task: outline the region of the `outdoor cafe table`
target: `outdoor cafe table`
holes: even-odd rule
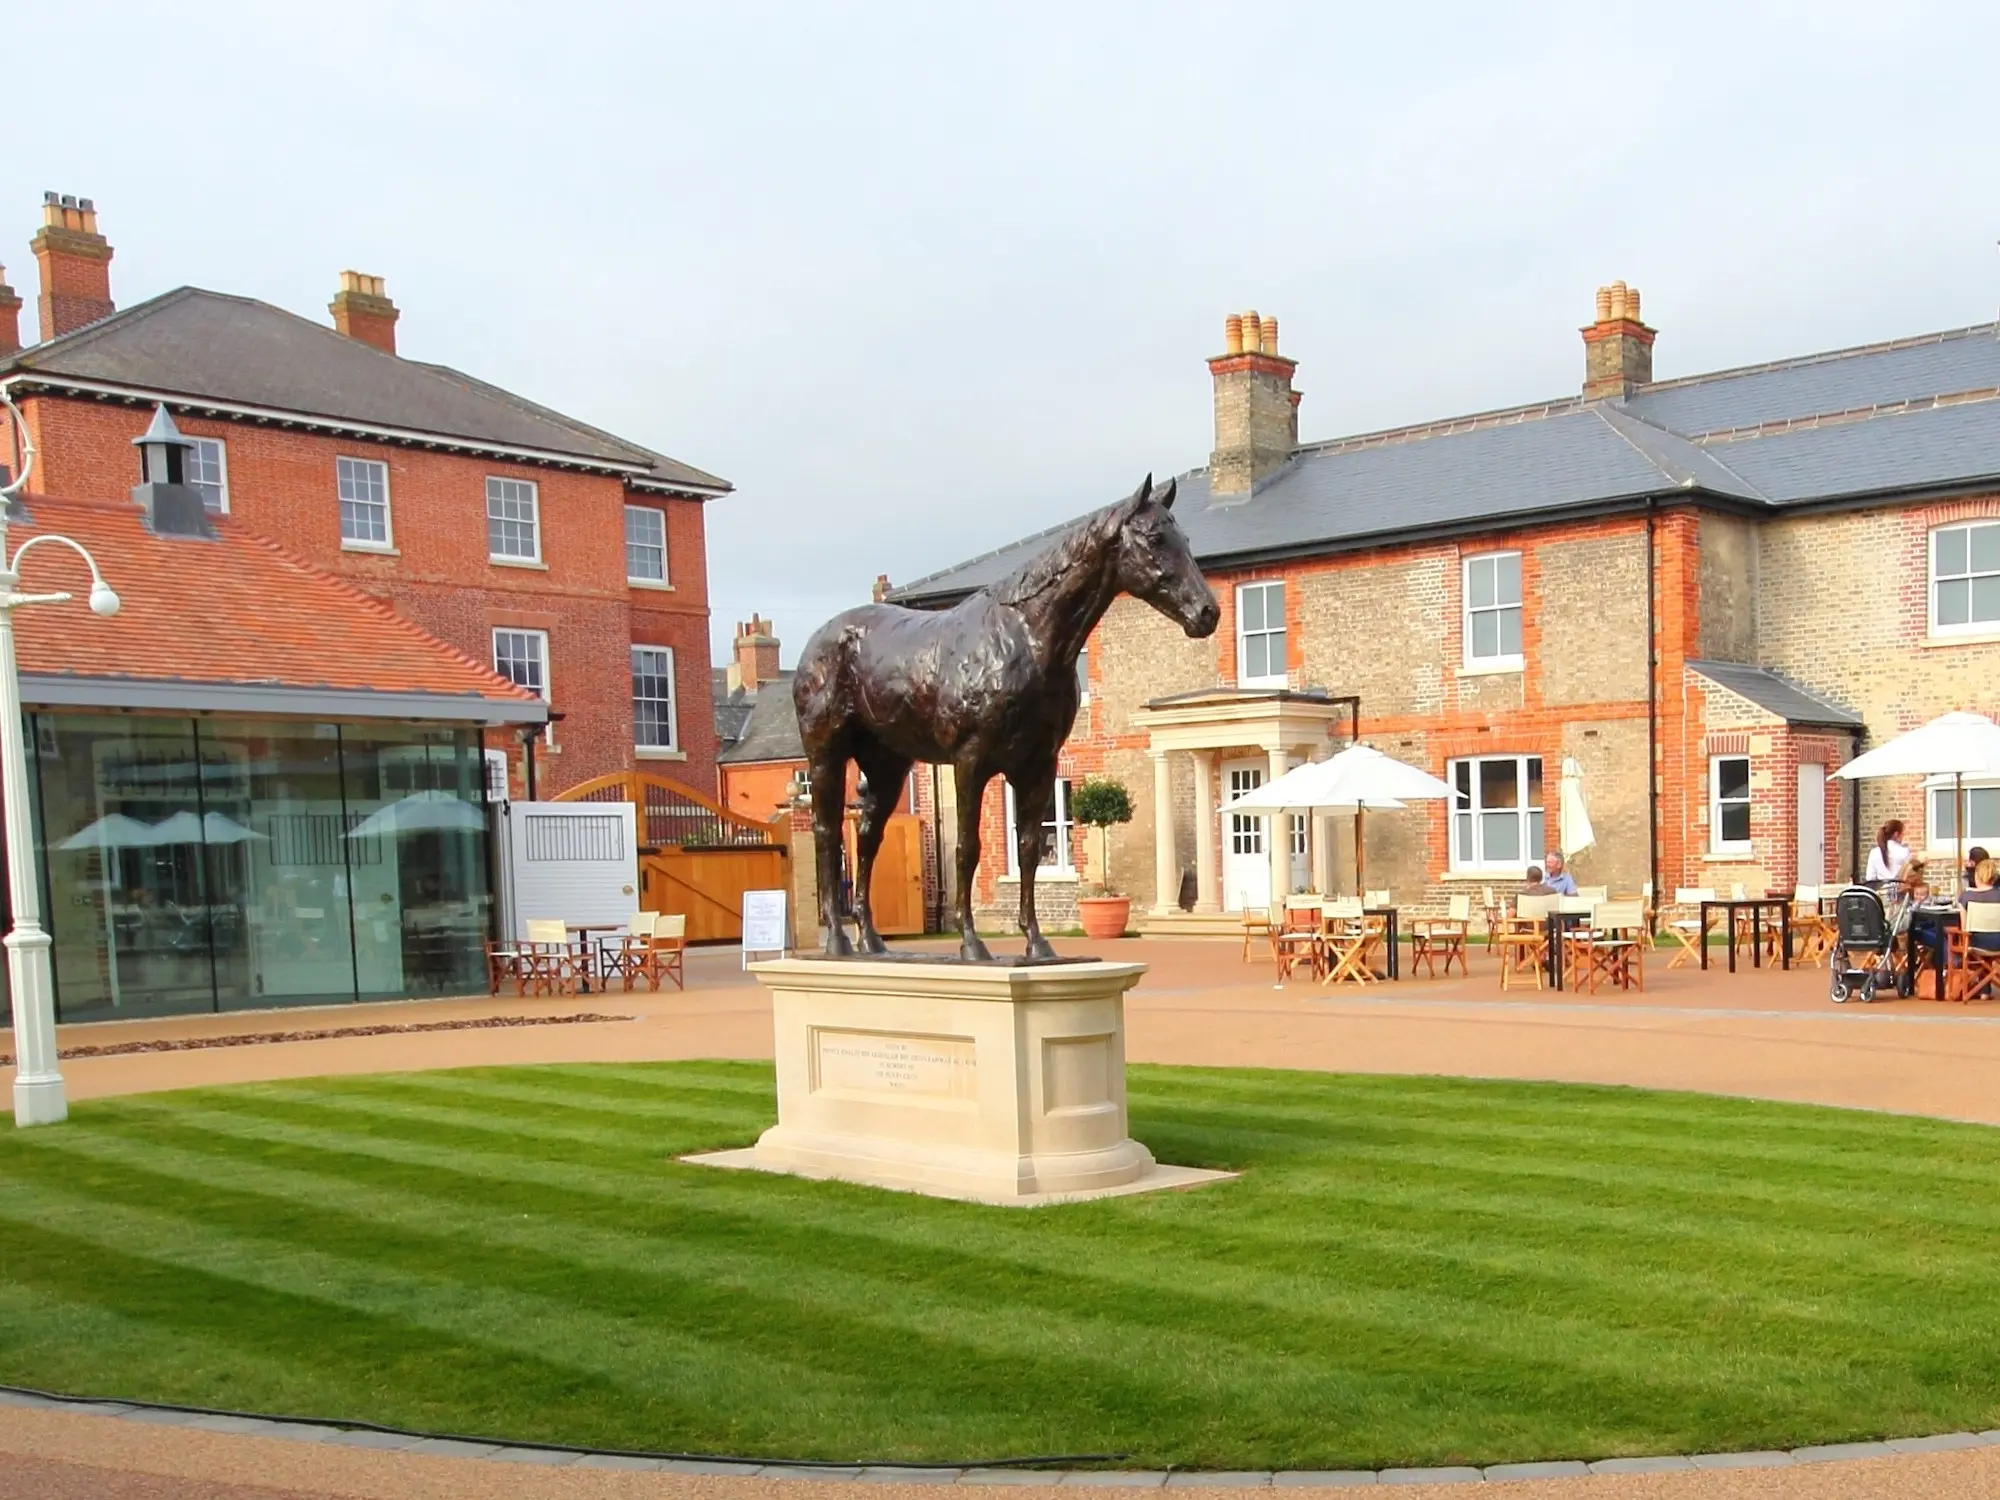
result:
[[[1570,904],[1566,901],[1547,915],[1547,970],[1552,988],[1560,991],[1563,987],[1562,939],[1566,929],[1586,924],[1591,920],[1593,913],[1590,905],[1580,904],[1563,909]]]
[[[1767,895],[1763,897],[1706,900],[1699,903],[1700,939],[1700,967],[1705,970],[1709,967],[1707,942],[1712,909],[1721,907],[1725,912],[1729,972],[1735,972],[1737,965],[1736,913],[1747,909],[1751,915],[1752,939],[1751,960],[1753,967],[1761,967],[1761,945],[1763,913],[1766,909],[1775,909],[1780,937],[1780,967],[1789,970],[1791,957],[1790,911],[1791,903],[1788,897]]]
[[[1385,966],[1385,977],[1389,980],[1398,980],[1400,976],[1398,950],[1399,938],[1398,909],[1393,906],[1364,908],[1364,915],[1384,918],[1386,951]]]

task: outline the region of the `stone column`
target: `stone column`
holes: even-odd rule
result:
[[[1180,882],[1172,789],[1171,763],[1165,750],[1150,751],[1153,769],[1156,902],[1153,909],[1155,915],[1167,917],[1179,912]]]
[[[1195,840],[1197,871],[1197,901],[1195,909],[1197,913],[1216,913],[1222,910],[1220,895],[1220,862],[1218,848],[1218,817],[1214,790],[1215,756],[1212,750],[1193,751]]]
[[[1292,891],[1292,861],[1290,837],[1290,814],[1274,812],[1267,815],[1267,854],[1270,860],[1272,901],[1274,905],[1281,903]],[[1290,768],[1288,754],[1282,747],[1268,750],[1267,785],[1287,773]]]

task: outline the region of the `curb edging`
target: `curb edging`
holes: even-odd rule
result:
[[[290,1418],[270,1418],[154,1404],[72,1397],[0,1385],[0,1408],[67,1411],[129,1421],[235,1435],[484,1461],[702,1476],[854,1482],[1147,1489],[1352,1487],[1519,1481],[1596,1475],[1782,1467],[1845,1462],[2000,1446],[2000,1430],[1944,1433],[1882,1441],[1806,1445],[1796,1449],[1505,1463],[1486,1466],[1392,1467],[1379,1470],[1288,1471],[1100,1470],[1011,1467],[838,1464],[722,1458],[675,1457],[544,1445],[519,1445],[478,1438]]]

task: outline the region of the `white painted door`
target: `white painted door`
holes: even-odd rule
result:
[[[1826,775],[1822,764],[1802,763],[1797,768],[1798,837],[1797,842],[1798,863],[1797,880],[1799,884],[1815,886],[1825,882],[1825,815]]]
[[[1291,877],[1290,886],[1292,891],[1311,890],[1315,885],[1312,867],[1310,840],[1310,815],[1290,814],[1287,819],[1291,844]]]
[[[1270,861],[1266,846],[1267,819],[1260,815],[1230,813],[1225,815],[1223,859],[1224,906],[1230,911],[1269,906],[1272,898],[1270,887]],[[1224,779],[1224,806],[1237,797],[1263,786],[1267,764],[1260,759],[1225,763],[1222,768]]]
[[[510,888],[503,910],[511,912],[517,937],[524,937],[526,920],[555,918],[574,923],[622,925],[636,912],[638,886],[635,806],[628,802],[516,802],[509,804],[506,818]]]

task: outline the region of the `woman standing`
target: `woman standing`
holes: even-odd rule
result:
[[[1871,885],[1897,881],[1910,859],[1910,850],[1902,841],[1905,825],[1901,819],[1890,819],[1879,828],[1877,840],[1869,855],[1864,880]]]

